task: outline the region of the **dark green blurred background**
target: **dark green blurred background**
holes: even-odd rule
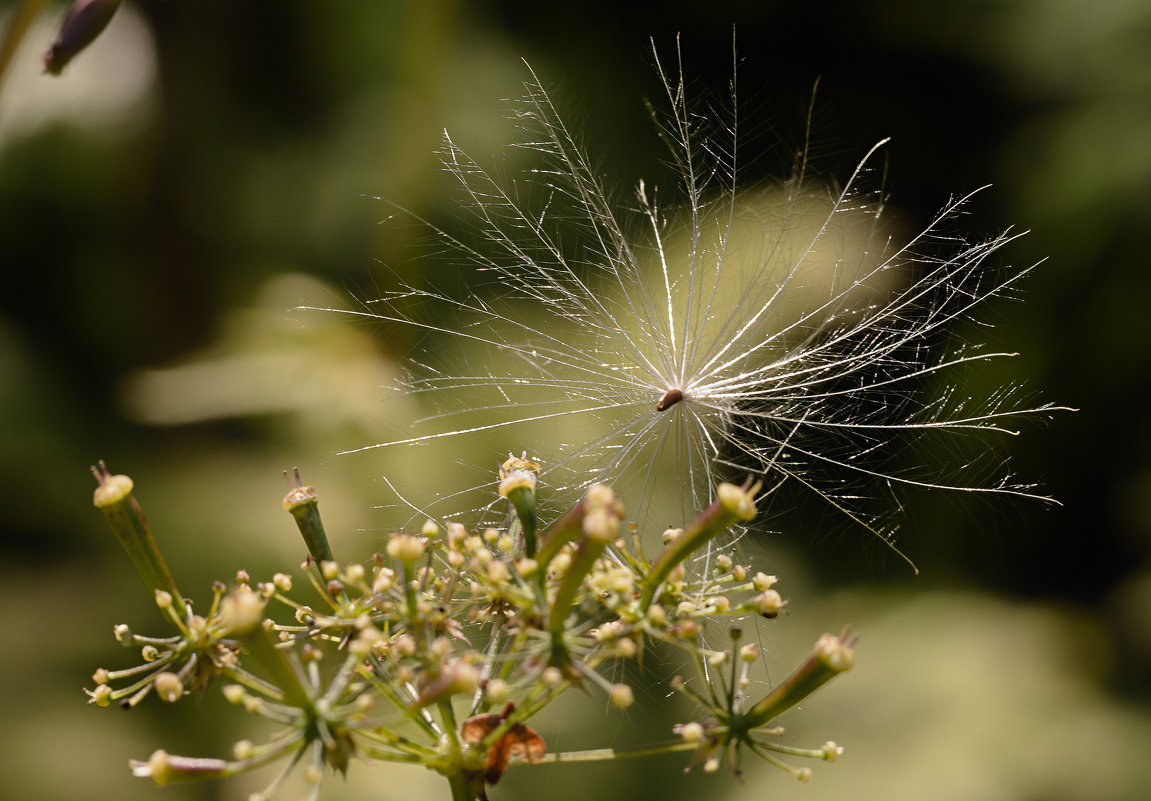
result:
[[[861,634],[858,669],[788,718],[790,743],[816,745],[831,737],[848,747],[841,763],[819,767],[809,787],[750,759],[743,784],[726,775],[682,777],[676,759],[588,769],[566,766],[511,770],[493,799],[676,797],[1043,800],[1145,799],[1151,791],[1151,563],[1151,381],[1151,5],[1141,0],[1054,0],[903,2],[309,2],[302,0],[158,0],[126,4],[99,42],[56,80],[37,74],[61,6],[31,35],[0,92],[0,476],[5,514],[0,590],[4,621],[0,769],[6,798],[154,798],[156,790],[128,775],[126,760],[156,749],[215,757],[247,729],[213,695],[161,710],[151,699],[130,714],[84,706],[91,670],[133,664],[110,637],[114,622],[155,623],[146,595],[89,501],[94,484],[86,469],[98,457],[135,478],[139,496],[187,594],[243,566],[262,578],[297,563],[301,551],[280,508],[283,469],[296,464],[319,490],[337,554],[367,555],[397,518],[382,473],[444,481],[443,453],[334,453],[396,436],[418,411],[381,391],[414,342],[382,327],[290,311],[300,303],[345,306],[424,276],[420,231],[376,224],[389,213],[378,194],[435,220],[447,220],[452,200],[433,154],[443,127],[482,162],[498,165],[513,134],[501,99],[518,96],[525,58],[552,88],[608,174],[626,188],[662,156],[640,100],[655,95],[648,36],[668,51],[681,31],[687,73],[720,93],[730,76],[732,23],[737,28],[742,90],[764,140],[798,141],[813,83],[820,78],[815,126],[818,164],[841,179],[874,141],[890,135],[886,182],[896,211],[911,229],[924,225],[951,195],[991,183],[962,225],[985,236],[1011,224],[1032,231],[1005,254],[1016,264],[1041,263],[1015,301],[994,307],[995,329],[966,334],[1023,355],[975,384],[1021,380],[1040,397],[1080,408],[1013,441],[1014,467],[1064,504],[973,503],[929,495],[911,502],[903,542],[922,575],[866,550],[854,534],[827,541],[785,529],[759,556],[783,578],[792,613],[768,630],[773,676],[798,660],[820,632],[851,623]],[[542,727],[552,748],[636,743],[671,724],[639,710],[627,717],[609,712],[580,698]],[[424,771],[356,768],[347,787],[331,782],[325,798],[448,798],[447,788]],[[165,798],[244,798],[259,782],[165,789]],[[484,470],[499,453],[453,454]]]

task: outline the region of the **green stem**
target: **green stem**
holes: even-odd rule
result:
[[[716,536],[725,531],[734,523],[750,521],[756,514],[754,497],[760,485],[751,486],[750,480],[742,487],[724,483],[719,486],[716,500],[693,521],[691,525],[671,541],[667,545],[657,558],[646,578],[646,586],[640,600],[640,609],[645,612],[654,601],[661,586],[674,568]]]
[[[608,748],[571,752],[548,753],[537,764],[602,761],[606,760],[645,757],[685,751],[694,750],[699,747],[699,743],[691,743],[680,740],[659,745],[629,749],[616,749]]]
[[[534,490],[526,486],[521,486],[513,489],[507,493],[507,498],[514,507],[523,538],[523,554],[530,558],[534,558],[537,547],[537,522],[535,496]]]
[[[582,527],[587,501],[586,495],[574,506],[550,527],[545,533],[535,558],[539,566],[539,576],[545,576],[547,567],[551,561],[567,543],[579,536],[582,531]]]
[[[186,606],[174,582],[138,503],[132,495],[134,484],[127,475],[110,475],[105,463],[101,461],[91,470],[99,485],[93,495],[93,503],[102,513],[139,574],[149,589],[166,591],[172,596],[173,604],[183,615],[186,611]]]
[[[310,710],[313,706],[311,696],[296,664],[289,657],[289,653],[277,647],[269,631],[260,623],[243,632],[237,632],[236,636],[254,660],[270,678],[270,683],[278,688],[283,694],[284,703],[303,710]]]
[[[585,538],[580,544],[558,589],[551,607],[549,621],[549,630],[554,640],[562,637],[565,622],[570,614],[572,605],[585,577],[590,571],[606,547],[606,542]]]
[[[283,507],[291,513],[310,553],[319,562],[336,561],[329,544],[318,508],[318,495],[313,487],[304,485],[297,467],[291,476],[285,471],[284,475],[288,478],[289,490],[282,503]]]
[[[854,654],[851,646],[852,642],[846,633],[839,636],[823,634],[808,659],[769,694],[747,712],[740,720],[740,728],[747,730],[768,724],[784,712],[798,704],[837,675],[851,669],[854,663]]]
[[[482,784],[460,772],[455,772],[447,776],[451,789],[452,801],[478,801],[479,796],[476,790],[477,787],[482,788]]]

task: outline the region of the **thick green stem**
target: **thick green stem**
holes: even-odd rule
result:
[[[565,623],[570,613],[578,591],[582,584],[585,576],[590,572],[596,561],[604,551],[606,543],[586,538],[580,544],[558,589],[551,607],[549,621],[549,629],[554,641],[558,638],[562,638]]]
[[[161,590],[170,593],[182,615],[185,608],[184,602],[173,580],[139,505],[131,494],[134,486],[132,481],[127,475],[111,475],[103,461],[91,469],[99,485],[93,496],[93,503],[101,511],[147,587],[153,591]]]
[[[534,489],[522,486],[514,488],[507,493],[507,497],[515,509],[523,539],[522,548],[524,555],[530,558],[534,558],[537,547],[537,522],[535,496]]]
[[[623,507],[615,493],[607,485],[597,484],[590,487],[585,497],[577,506],[580,511],[578,522],[582,538],[551,603],[548,626],[552,641],[552,662],[563,669],[568,666],[569,660],[564,639],[565,625],[585,578],[589,574],[609,543],[617,537],[623,514]],[[560,534],[566,541],[570,536],[565,529]],[[545,544],[544,549],[552,545],[553,540],[549,539]],[[574,521],[567,524],[574,529]]]
[[[582,531],[583,521],[587,500],[586,496],[551,526],[544,534],[538,551],[535,558],[539,566],[539,573],[541,577],[546,575],[547,566],[567,543],[578,537]]]
[[[482,789],[482,779],[478,780],[470,777],[460,772],[456,772],[447,776],[451,789],[452,801],[478,801],[479,795],[477,790]]]

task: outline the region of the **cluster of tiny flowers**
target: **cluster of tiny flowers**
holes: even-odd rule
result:
[[[759,656],[759,645],[738,643],[747,621],[776,618],[785,605],[772,577],[720,553],[706,575],[690,576],[684,565],[720,535],[753,517],[759,484],[720,485],[715,501],[682,529],[665,531],[662,549],[649,559],[612,488],[593,484],[579,502],[545,529],[536,531],[534,462],[510,457],[500,470],[499,493],[508,500],[510,526],[472,530],[457,522],[427,521],[417,533],[397,532],[366,562],[338,563],[332,556],[318,511],[316,492],[294,476],[284,505],[293,515],[311,553],[301,568],[316,602],[297,601],[289,574],[256,583],[242,570],[230,590],[217,583],[207,615],[196,615],[191,601],[179,596],[131,491],[131,480],[99,468],[96,501],[146,580],[171,586],[151,587],[177,634],[166,638],[142,637],[118,625],[117,639],[144,650],[141,667],[95,673],[94,704],[133,706],[153,691],[166,703],[218,682],[227,700],[284,728],[266,743],[236,742],[230,759],[177,757],[160,750],[131,769],[160,785],[179,780],[229,776],[279,761],[285,765],[258,798],[270,797],[298,764],[316,796],[325,775],[346,772],[352,761],[418,763],[447,777],[455,799],[482,799],[510,765],[587,760],[690,750],[706,772],[726,761],[736,769],[740,752],[749,750],[805,780],[810,774],[780,762],[774,753],[833,760],[841,751],[833,742],[811,751],[779,745],[773,720],[854,662],[849,637],[826,635],[794,674],[760,699],[749,695],[748,667]],[[676,727],[669,741],[637,750],[548,753],[544,735],[527,725],[536,714],[570,687],[604,695],[609,706],[622,711],[637,701],[631,686],[611,680],[624,662],[643,668],[642,654],[659,642],[686,652],[699,675],[672,685],[694,701],[692,717]],[[730,649],[708,647],[702,628],[715,620],[729,620]]]

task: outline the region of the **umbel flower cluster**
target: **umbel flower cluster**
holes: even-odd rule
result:
[[[595,483],[570,510],[541,531],[536,518],[536,463],[511,456],[500,469],[499,494],[507,500],[511,524],[504,529],[469,530],[457,522],[427,521],[417,532],[396,532],[368,561],[337,562],[330,549],[320,516],[316,491],[294,474],[283,504],[295,520],[310,555],[300,567],[314,601],[300,601],[289,573],[258,582],[241,570],[230,587],[217,581],[205,609],[179,592],[133,494],[131,478],[93,467],[98,484],[94,498],[172,628],[167,637],[138,634],[123,624],[114,629],[120,644],[140,651],[138,667],[96,671],[90,703],[131,708],[153,694],[167,704],[216,684],[230,702],[281,727],[266,743],[235,742],[230,758],[184,757],[157,750],[147,760],[131,763],[134,774],[158,784],[230,776],[280,761],[285,766],[256,798],[269,798],[298,765],[316,797],[326,775],[348,772],[352,761],[418,763],[448,779],[454,801],[482,799],[509,766],[693,752],[689,763],[711,773],[725,763],[738,771],[741,756],[748,751],[806,781],[811,771],[781,762],[780,754],[833,761],[843,750],[833,742],[808,750],[779,743],[775,719],[854,663],[851,636],[825,634],[793,674],[760,696],[748,670],[761,655],[758,642],[741,643],[743,626],[778,616],[785,604],[772,576],[735,562],[729,554],[712,555],[706,575],[694,575],[688,566],[733,526],[754,518],[759,483],[720,484],[714,501],[682,529],[666,530],[659,553],[646,553],[614,490]],[[552,753],[531,720],[561,694],[574,688],[606,697],[608,705],[622,711],[637,701],[631,685],[611,680],[625,663],[643,671],[645,654],[665,647],[684,653],[694,674],[673,679],[672,687],[695,703],[665,741],[636,749]],[[718,621],[729,623],[721,645],[710,645],[704,633]]]

